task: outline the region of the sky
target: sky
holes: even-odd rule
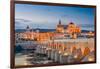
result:
[[[63,6],[55,6],[39,5],[23,4],[15,4],[15,29],[25,29],[28,24],[31,28],[36,29],[34,28],[50,29],[55,29],[57,24],[59,23],[59,20],[61,20],[61,23],[65,25],[70,24],[68,23],[72,22],[79,26],[84,30],[94,30],[94,22],[95,12],[95,8],[85,8],[79,7]]]

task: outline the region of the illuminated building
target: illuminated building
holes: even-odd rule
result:
[[[67,29],[67,33],[71,35],[69,36],[72,38],[77,38],[77,35],[81,33],[81,31],[80,27],[76,26],[75,24],[71,22],[70,24],[69,22]]]
[[[90,32],[92,31],[88,32],[88,37],[94,37],[94,32]]]
[[[61,20],[59,20],[59,24],[57,25],[56,32],[59,33],[64,33],[64,28],[62,24],[61,25]]]
[[[71,38],[77,38],[77,35],[81,33],[81,31],[80,27],[77,26],[73,23],[72,22],[67,25],[62,25],[60,20],[59,19],[59,24],[57,25],[56,32],[59,33],[65,33],[69,34]]]

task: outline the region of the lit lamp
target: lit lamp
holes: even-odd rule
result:
[[[66,56],[69,54],[67,52],[63,54]]]
[[[47,47],[46,50],[49,50]]]
[[[74,58],[78,58],[78,56],[76,55],[74,55]]]
[[[60,54],[61,54],[61,51],[57,52]]]
[[[52,48],[46,48],[46,50],[50,50]]]
[[[94,60],[91,56],[90,58],[89,56],[88,61],[94,61]]]

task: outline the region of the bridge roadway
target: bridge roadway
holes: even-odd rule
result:
[[[44,40],[43,44],[47,43],[45,44],[49,43],[53,43],[51,42],[58,43],[66,43],[64,44],[69,45],[70,42],[70,45],[76,44],[74,45],[78,44],[79,46],[80,44],[84,45],[84,43],[88,45],[89,43],[90,45],[88,46],[92,46],[93,48],[94,44],[94,38],[80,38],[78,39],[57,39],[45,41]],[[32,49],[36,48],[37,44],[38,45],[40,44],[36,41],[23,41],[19,43],[16,43],[16,46],[20,46],[18,45],[22,46],[23,49],[29,49],[27,48]]]

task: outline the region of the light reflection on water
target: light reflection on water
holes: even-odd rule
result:
[[[33,64],[28,60],[32,60],[33,56],[34,50],[23,50],[21,51],[16,53],[15,56],[15,64],[18,65],[27,65],[30,64],[28,65]]]
[[[48,59],[46,55],[42,54],[38,54],[34,53],[34,50],[23,50],[18,53],[16,53],[15,58],[15,65],[28,65],[41,64],[45,64],[44,61],[47,63],[50,62],[54,62],[52,60]]]

